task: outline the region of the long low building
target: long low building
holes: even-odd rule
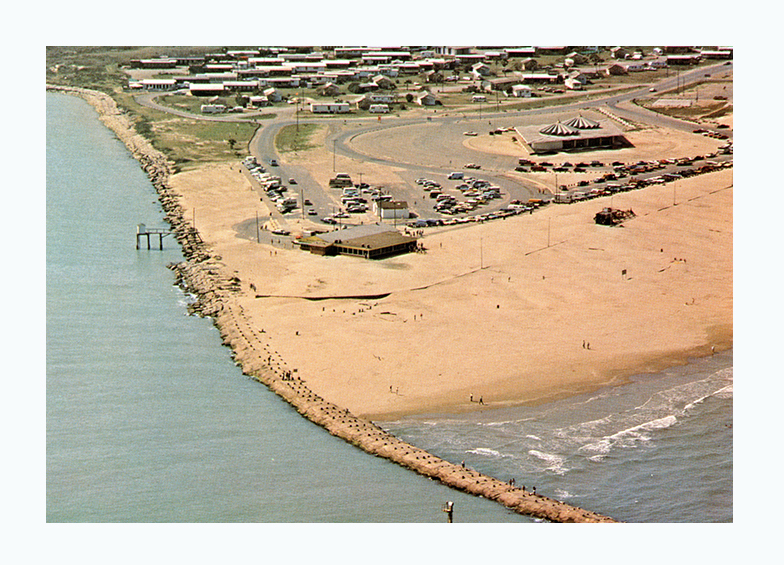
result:
[[[603,147],[628,147],[629,143],[624,134],[618,127],[606,120],[596,121],[579,116],[564,122],[559,122],[547,125],[538,125],[515,128],[515,131],[519,134],[530,153],[540,153],[556,151],[573,151]]]
[[[319,255],[345,255],[362,257],[368,259],[375,259],[410,252],[416,250],[417,238],[402,235],[396,228],[381,224],[368,224],[311,236],[296,240],[302,250],[306,250]]]

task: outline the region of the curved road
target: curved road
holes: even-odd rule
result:
[[[476,152],[464,148],[462,144],[443,145],[445,139],[461,139],[461,130],[478,129],[483,120],[488,120],[492,128],[499,127],[501,121],[506,122],[522,116],[548,115],[604,106],[619,117],[683,131],[691,131],[696,127],[694,123],[669,117],[636,106],[620,108],[618,104],[651,94],[647,85],[638,89],[597,99],[541,108],[500,112],[488,112],[478,116],[455,115],[453,109],[427,117],[388,119],[380,122],[373,118],[343,118],[344,122],[361,125],[357,128],[327,136],[326,147],[332,144],[334,152],[343,156],[405,170],[402,175],[414,188],[405,196],[423,200],[423,195],[412,181],[418,177],[430,177],[440,183],[452,170],[463,170],[463,163],[479,159]],[[271,172],[280,175],[284,183],[290,178],[295,178],[298,184],[288,186],[304,198],[310,198],[320,217],[335,210],[336,199],[310,176],[307,167],[295,165],[269,167],[270,158],[279,159],[274,142],[276,135],[283,127],[296,124],[293,107],[278,109],[276,118],[264,125],[254,120],[260,126],[249,145],[250,153]],[[408,126],[435,126],[444,130],[435,140],[442,145],[436,150],[439,156],[450,155],[455,163],[416,163],[411,155],[391,157],[359,151],[355,139],[361,136]],[[465,171],[466,175],[489,180],[504,190],[505,197],[483,208],[482,212],[489,212],[505,206],[512,197],[524,199],[535,195],[536,189],[532,184],[505,176],[517,163],[517,157],[481,155],[483,170]],[[192,119],[248,123],[247,117],[255,114],[245,114],[242,119],[232,115],[208,116],[198,115],[159,104],[154,100],[160,93],[146,93],[134,97],[139,104],[171,114]],[[673,89],[680,85],[685,87],[704,78],[705,74],[725,69],[726,62],[686,71],[655,83],[657,92]],[[300,119],[299,124],[340,123],[330,119]],[[425,202],[417,211],[432,214],[432,207]],[[732,136],[731,130],[725,130],[725,134]]]

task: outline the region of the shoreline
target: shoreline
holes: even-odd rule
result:
[[[373,455],[380,456],[458,490],[493,500],[518,513],[555,522],[615,522],[612,518],[578,508],[550,498],[524,491],[499,480],[436,457],[389,434],[366,418],[355,416],[347,409],[326,400],[309,388],[300,377],[281,368],[279,361],[273,369],[271,354],[265,360],[261,351],[264,340],[246,315],[238,294],[242,294],[242,281],[233,273],[229,273],[220,256],[211,251],[194,226],[186,220],[180,196],[169,184],[173,169],[170,162],[137,132],[109,95],[88,89],[47,85],[47,90],[82,97],[95,108],[101,120],[125,145],[149,177],[158,194],[165,216],[182,248],[185,261],[168,266],[176,273],[176,284],[197,296],[197,301],[188,308],[191,312],[210,317],[245,374],[264,384],[294,407],[301,415],[335,435]]]

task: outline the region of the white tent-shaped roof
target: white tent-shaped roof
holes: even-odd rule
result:
[[[539,130],[542,134],[548,135],[561,136],[577,135],[579,132],[574,128],[564,124],[559,122],[547,126]]]
[[[589,119],[579,116],[571,119],[564,124],[572,128],[581,129],[595,129],[600,127],[599,123]]]

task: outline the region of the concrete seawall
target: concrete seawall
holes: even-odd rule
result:
[[[264,384],[294,407],[303,416],[336,436],[374,455],[382,457],[453,488],[496,501],[518,513],[555,522],[615,522],[611,518],[575,507],[553,499],[522,490],[497,479],[439,458],[396,438],[368,420],[354,416],[347,410],[329,402],[314,393],[297,374],[286,369],[283,360],[267,347],[262,331],[249,323],[237,298],[250,291],[203,243],[194,227],[187,221],[178,196],[169,186],[168,179],[174,170],[172,164],[145,139],[134,131],[131,120],[118,109],[113,99],[105,94],[80,88],[54,87],[47,85],[47,89],[80,96],[96,108],[102,120],[128,148],[148,174],[159,195],[166,217],[182,248],[186,261],[170,266],[176,275],[178,284],[198,298],[189,308],[192,312],[212,318],[219,330],[224,344],[231,348],[234,358],[245,374]]]

